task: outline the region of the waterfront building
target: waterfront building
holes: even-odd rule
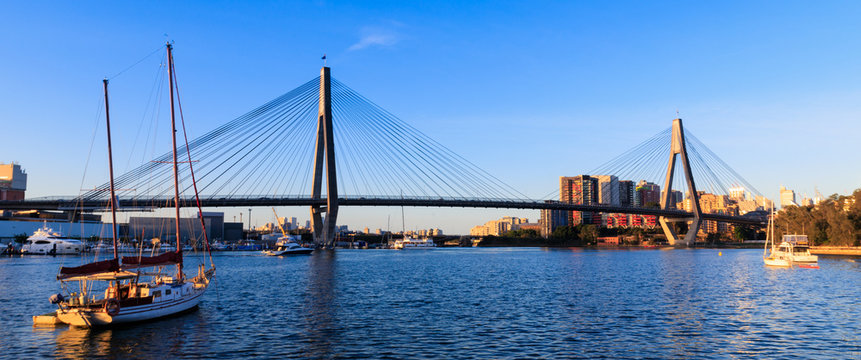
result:
[[[128,224],[128,237],[148,239],[159,238],[163,241],[176,238],[175,228],[176,219],[172,217],[130,217]],[[217,239],[224,239],[224,213],[220,212],[202,212],[208,238],[211,242]],[[199,218],[195,217],[185,218],[180,220],[180,232],[181,240],[203,240],[203,234]],[[270,222],[268,226],[274,226]]]
[[[540,216],[539,223],[541,236],[548,239],[555,229],[561,226],[568,226],[568,211],[551,209],[542,209],[540,212]],[[548,200],[544,203],[559,203],[556,201]]]
[[[539,233],[541,232],[541,228],[540,223],[536,222],[537,223],[532,223],[524,222],[517,225],[515,226],[514,230],[533,230]]]
[[[19,164],[12,163],[8,164],[0,163],[0,200],[24,200],[27,181],[27,175]]]
[[[489,235],[487,226],[481,225],[477,225],[470,229],[470,236],[476,236],[481,237]]]
[[[780,188],[780,204],[782,208],[789,206],[797,206],[795,195],[795,193],[793,190],[787,189],[782,185]]]
[[[509,231],[514,230],[521,224],[528,223],[528,219],[515,217],[506,216],[498,220],[487,221],[485,224],[473,227],[470,231],[470,236],[486,236],[488,235],[499,236]],[[442,231],[438,229],[434,229],[441,235],[442,235]]]
[[[629,219],[631,218],[629,214],[614,213],[612,214],[607,214],[605,217],[605,223],[604,221],[605,226],[609,228],[620,227],[628,227],[630,223]]]
[[[588,175],[579,175],[572,177],[560,177],[560,201],[564,203],[571,204],[594,205],[598,204],[598,180]],[[600,223],[601,218],[598,213],[591,212],[569,211],[567,222],[571,225]]]
[[[631,226],[634,227],[647,228],[651,229],[657,227],[657,216],[651,215],[631,215]]]

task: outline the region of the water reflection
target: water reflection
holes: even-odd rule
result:
[[[315,250],[310,259],[307,276],[309,280],[303,301],[305,311],[301,327],[306,330],[309,343],[305,356],[313,358],[328,358],[333,356],[333,341],[337,341],[337,331],[334,315],[336,311],[335,294],[336,252],[332,250]]]
[[[119,355],[120,351],[119,347],[111,343],[112,335],[112,330],[93,330],[75,327],[68,327],[68,328],[57,331],[54,356],[61,358],[80,359],[85,359],[95,357],[107,357]]]
[[[703,330],[703,314],[701,310],[701,292],[698,288],[700,280],[695,276],[697,264],[695,257],[695,252],[687,250],[677,250],[673,251],[661,251],[660,256],[660,262],[661,268],[660,277],[662,284],[660,301],[663,306],[663,319],[666,328],[665,333],[671,342],[670,347],[673,354],[677,356],[689,357],[696,356],[694,350],[704,341],[701,337]]]
[[[96,357],[131,359],[150,359],[159,357],[139,350],[144,349],[160,348],[170,354],[179,354],[192,349],[205,349],[211,344],[210,332],[206,316],[200,316],[198,311],[148,322],[116,326],[112,328],[94,329],[67,326],[42,328],[34,327],[35,332],[53,333],[55,342],[52,356],[60,358],[85,359]]]

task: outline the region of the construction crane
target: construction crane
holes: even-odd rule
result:
[[[276,211],[274,207],[272,207],[273,212],[276,218],[276,222],[278,226],[284,237],[288,237],[288,235],[284,229],[278,216]]]

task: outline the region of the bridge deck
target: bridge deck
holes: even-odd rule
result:
[[[648,215],[663,216],[670,218],[690,218],[694,214],[681,210],[666,210],[654,208],[625,207],[598,205],[582,205],[532,200],[466,199],[394,198],[365,197],[346,197],[338,199],[340,206],[393,206],[482,208],[543,209]],[[56,197],[54,198],[38,198],[19,201],[0,201],[0,209],[15,210],[56,210],[89,212],[106,210],[108,205],[107,201]],[[270,197],[248,198],[226,198],[210,197],[201,199],[201,207],[291,206],[326,206],[326,198],[316,199],[309,197]],[[136,199],[121,199],[119,203],[120,210],[131,211],[145,211],[156,208],[174,207],[173,200],[164,198]],[[761,225],[764,221],[760,218],[715,214],[703,214],[702,219],[741,224]],[[182,207],[195,207],[194,197],[179,200]]]

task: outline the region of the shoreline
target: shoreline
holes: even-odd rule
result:
[[[810,247],[811,254],[818,255],[826,255],[849,256],[861,256],[861,247],[839,246],[816,246],[814,247]]]

